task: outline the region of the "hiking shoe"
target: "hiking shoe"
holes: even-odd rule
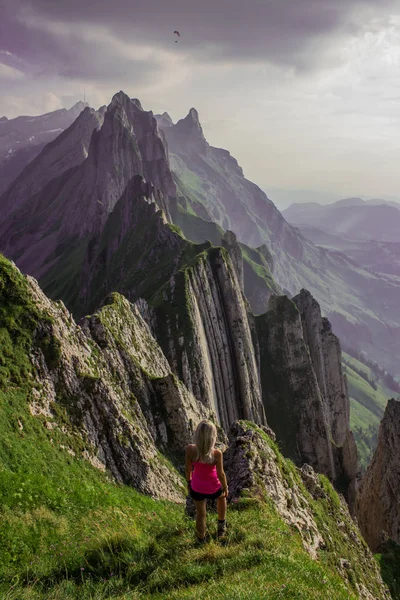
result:
[[[218,527],[217,536],[218,540],[224,540],[226,537],[226,521],[224,520],[222,521],[218,520]]]
[[[196,533],[196,540],[197,544],[202,545],[207,543],[208,541],[209,543],[210,537],[208,533],[202,538],[200,538]]]

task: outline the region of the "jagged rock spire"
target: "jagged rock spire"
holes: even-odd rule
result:
[[[377,551],[381,543],[390,538],[400,544],[400,408],[400,400],[390,399],[387,405],[383,419],[380,425],[378,443],[373,459],[362,480],[357,497],[356,513],[362,533],[373,551]]]

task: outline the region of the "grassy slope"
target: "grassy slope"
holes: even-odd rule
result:
[[[347,378],[350,400],[351,411],[350,414],[350,424],[355,436],[362,467],[365,469],[369,463],[371,459],[377,443],[377,436],[380,422],[383,417],[384,412],[388,399],[392,397],[397,397],[397,393],[387,387],[375,374],[372,369],[363,363],[346,353],[343,353],[343,359],[344,371]],[[368,380],[376,380],[376,390],[371,385]]]
[[[0,347],[1,380],[0,391],[0,596],[6,600],[40,599],[161,598],[206,598],[247,599],[270,598],[322,599],[327,597],[346,600],[357,598],[353,589],[347,588],[334,566],[339,554],[350,558],[351,548],[335,547],[335,536],[319,562],[312,561],[303,549],[298,534],[289,530],[270,503],[258,499],[242,498],[229,513],[230,528],[227,544],[221,547],[214,541],[204,547],[196,547],[193,536],[193,523],[184,516],[182,507],[144,497],[130,488],[114,484],[103,474],[78,457],[82,449],[77,438],[76,457],[70,456],[63,447],[63,434],[60,429],[50,430],[44,427],[44,418],[33,417],[28,409],[33,377],[29,357],[36,322],[40,315],[30,299],[25,279],[0,256],[0,336],[8,342]],[[327,482],[328,500],[314,507],[324,525],[334,523],[338,499]],[[276,451],[282,469],[291,470],[292,466]],[[56,361],[57,351],[45,349],[50,358]],[[215,518],[210,517],[210,531],[215,533]]]
[[[298,535],[290,531],[278,516],[270,503],[242,499],[229,514],[230,531],[227,545],[222,547],[214,541],[204,548],[197,548],[193,536],[193,523],[184,516],[182,507],[144,497],[129,488],[115,485],[85,462],[71,457],[61,447],[53,432],[46,430],[40,420],[29,415],[26,406],[26,393],[20,390],[0,394],[1,417],[0,474],[1,523],[0,528],[0,594],[2,598],[20,600],[26,598],[80,599],[116,597],[123,598],[249,598],[296,598],[300,599],[333,597],[339,599],[356,598],[335,572],[327,552],[320,563],[312,561],[304,551]],[[210,530],[215,535],[215,516],[209,516]],[[23,425],[23,430],[19,430],[18,419]]]

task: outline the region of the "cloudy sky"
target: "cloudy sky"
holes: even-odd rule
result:
[[[229,149],[244,169],[246,176],[267,190],[275,188],[318,191],[338,197],[357,195],[400,197],[400,179],[397,174],[400,155],[400,0],[245,0],[48,0],[0,0],[0,115],[36,114],[69,106],[84,96],[94,108],[107,103],[115,92],[121,89],[155,112],[168,111],[174,120],[184,117],[192,106],[197,108],[207,139],[211,144]],[[179,30],[181,36],[176,44],[174,30]]]

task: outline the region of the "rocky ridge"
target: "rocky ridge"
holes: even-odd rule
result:
[[[388,403],[379,430],[378,444],[372,460],[360,484],[357,496],[356,512],[361,531],[366,540],[373,551],[378,551],[383,544],[389,538],[400,544],[400,464],[399,460],[400,454],[400,400],[391,399]]]
[[[354,503],[355,477],[358,471],[357,451],[349,425],[349,401],[341,368],[341,353],[338,341],[321,315],[320,307],[308,292],[302,291],[292,302],[285,296],[271,297],[269,312],[256,318],[257,332],[260,345],[260,363],[263,400],[269,423],[282,444],[284,454],[292,458],[297,464],[308,463],[317,471],[326,475],[345,493],[353,508]]]
[[[177,272],[151,302],[153,306],[153,327],[173,370],[199,400],[216,412],[220,424],[226,431],[232,422],[239,418],[251,419],[261,424],[267,422],[261,400],[261,391],[257,360],[252,337],[252,315],[248,310],[241,292],[235,271],[226,250],[208,247],[196,257],[196,261]]]

